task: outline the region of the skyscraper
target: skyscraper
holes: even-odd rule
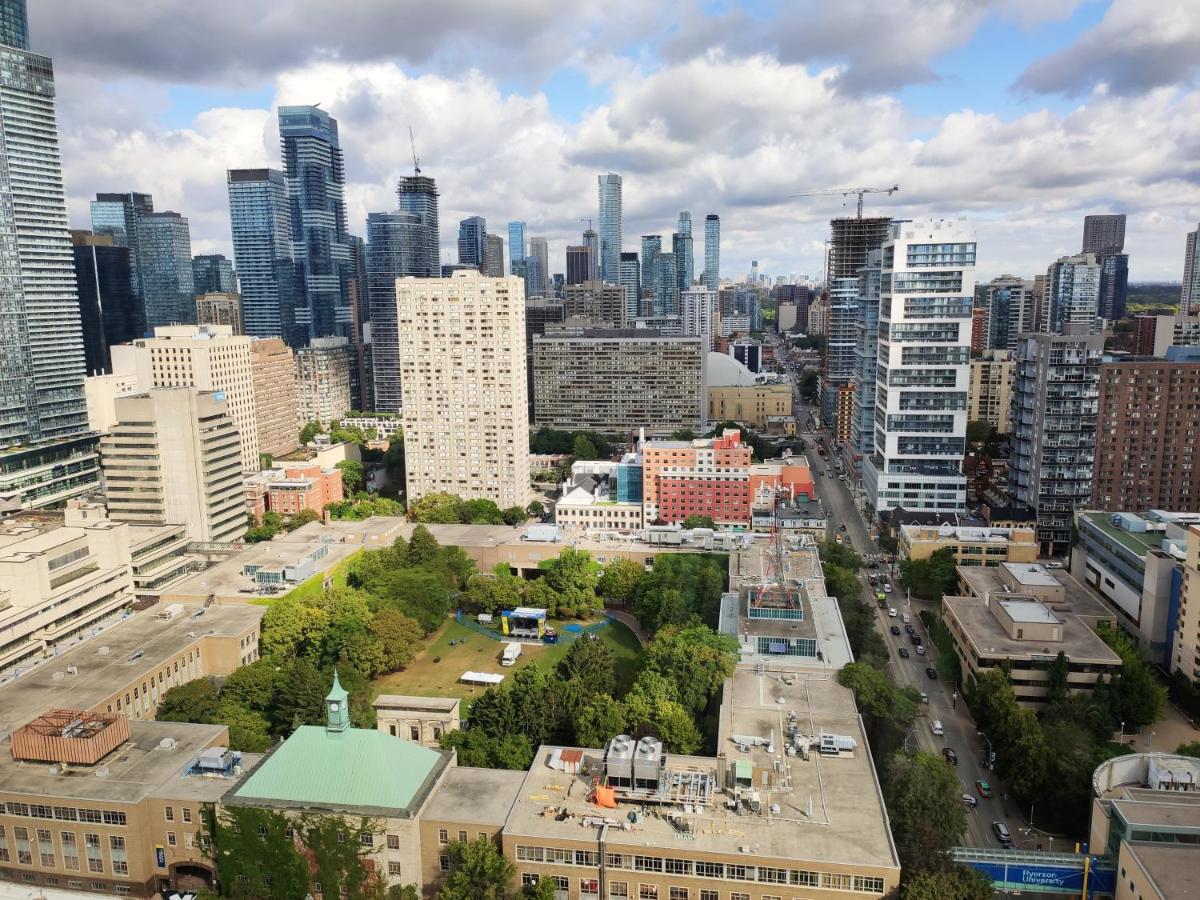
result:
[[[128,247],[130,251],[131,281],[135,296],[145,305],[141,281],[138,248],[138,223],[139,216],[153,212],[153,199],[150,194],[135,192],[122,193],[97,193],[96,199],[89,205],[93,232],[98,235],[103,234],[112,236],[114,245]]]
[[[397,190],[399,211],[417,215],[419,229],[413,234],[416,241],[415,256],[418,272],[412,273],[418,277],[438,277],[441,273],[439,217],[439,195],[434,178],[415,174],[399,178]],[[486,235],[485,223],[480,219],[481,228]]]
[[[655,259],[654,270],[655,282],[654,280],[655,311],[656,315],[674,316],[679,314],[679,281],[677,271],[677,260],[674,253],[658,253]]]
[[[863,466],[864,486],[871,504],[878,513],[900,507],[910,510],[963,512],[966,500],[966,483],[962,471],[965,446],[976,245],[974,231],[964,221],[922,219],[891,223],[883,252],[879,322],[874,450]]]
[[[720,278],[719,274],[720,262],[720,218],[715,214],[707,214],[705,222],[705,233],[704,254],[705,264],[703,278],[706,287],[711,291],[720,291]]]
[[[682,292],[691,288],[694,275],[693,264],[692,236],[690,232],[691,223],[689,218],[686,223],[688,229],[687,233],[677,232],[672,235],[672,250],[676,259],[678,290]],[[684,225],[684,221],[681,217],[680,226]]]
[[[485,273],[490,277],[501,277],[505,274],[504,269],[504,240],[499,234],[487,234],[487,247],[485,257]]]
[[[344,200],[344,166],[336,119],[316,106],[281,106],[278,110],[282,157],[290,207],[293,246],[302,293],[296,311],[296,324],[306,329],[308,338],[349,334],[353,317],[348,294],[350,256]]]
[[[1123,252],[1126,226],[1126,214],[1114,214],[1110,215],[1085,215],[1081,253],[1094,253],[1098,255],[1118,254]]]
[[[1103,254],[1100,258],[1099,315],[1103,319],[1116,321],[1125,318],[1128,287],[1128,255],[1124,253]]]
[[[529,242],[529,254],[527,259],[530,264],[528,283],[532,289],[532,293],[527,296],[546,296],[549,292],[548,246],[545,237],[530,237]]]
[[[98,235],[74,230],[71,234],[87,374],[111,373],[111,356],[109,348],[114,344],[126,343],[146,334],[145,315],[132,290],[128,248],[116,246],[110,235]]]
[[[599,280],[599,237],[595,230],[589,228],[583,232],[583,245],[587,248],[588,254],[588,268],[586,280]]]
[[[589,263],[589,248],[583,245],[569,245],[566,249],[566,263],[565,284],[568,286],[580,284],[593,279],[588,279]]]
[[[514,263],[525,259],[526,251],[526,226],[524,221],[513,221],[508,223],[508,234],[510,263]]]
[[[372,347],[372,364],[376,410],[395,414],[400,411],[402,401],[396,314],[396,279],[404,277],[431,277],[420,254],[424,226],[417,215],[407,212],[377,213],[367,215],[367,261]]]
[[[1020,334],[1036,330],[1035,315],[1035,281],[1008,275],[1001,275],[990,282],[983,288],[983,304],[988,311],[989,331],[986,344],[991,349],[1016,351]]]
[[[282,337],[291,347],[302,346],[308,340],[307,327],[296,325],[296,306],[299,298],[296,269],[293,256],[291,212],[284,173],[271,169],[233,169],[226,171],[234,260],[241,287],[243,317],[246,334],[257,337]]]
[[[174,211],[144,213],[137,218],[139,264],[148,330],[165,325],[195,323],[194,286],[189,221]]]
[[[487,245],[487,237],[486,220],[479,216],[472,216],[460,221],[458,236],[458,259],[459,265],[469,265],[483,271]]]
[[[25,0],[4,0],[0,5],[0,45],[11,47],[23,50],[29,50],[29,34],[28,29],[27,6]]]
[[[637,253],[631,252],[622,252],[620,262],[619,284],[625,289],[626,307],[626,319],[629,320],[640,315],[641,282],[641,264]]]
[[[1200,224],[1195,231],[1187,233],[1185,244],[1185,257],[1182,287],[1180,311],[1181,315],[1189,315],[1200,309]]]
[[[661,250],[661,235],[642,235],[640,243],[641,283],[644,290],[654,293],[656,282],[656,265],[657,257]]]
[[[831,230],[828,251],[826,278],[827,282],[835,278],[856,277],[860,269],[866,264],[868,251],[881,247],[888,237],[891,219],[887,217],[860,218],[856,217],[831,218],[830,225]]]
[[[619,265],[623,233],[622,204],[622,178],[619,174],[607,173],[598,177],[599,235],[599,259],[600,279],[608,283],[617,283],[619,279]]]
[[[1045,299],[1046,311],[1043,330],[1053,333],[1065,334],[1067,325],[1082,325],[1095,332],[1099,329],[1101,265],[1097,256],[1093,252],[1060,258],[1049,266],[1046,277]]]
[[[192,262],[194,289],[196,294],[213,293],[237,293],[237,282],[232,262],[222,254],[206,254],[194,256]]]

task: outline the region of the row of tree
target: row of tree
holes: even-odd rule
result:
[[[456,749],[461,765],[521,769],[530,765],[535,747],[544,744],[598,747],[617,734],[656,735],[673,752],[685,754],[698,752],[705,741],[697,723],[702,721],[725,679],[731,676],[738,656],[737,641],[696,622],[685,627],[667,626],[646,646],[642,667],[627,693],[614,697],[615,675],[612,650],[604,641],[591,636],[576,638],[556,670],[550,672],[534,665],[521,668],[508,683],[488,689],[472,706],[466,728],[443,736],[443,747]]]
[[[821,546],[820,555],[827,594],[836,597],[850,646],[856,660],[884,670],[890,660],[886,644],[876,628],[874,610],[864,599],[863,584],[857,575],[862,565],[862,558],[848,547],[826,540]]]
[[[621,447],[602,434],[585,430],[573,431],[565,431],[543,427],[538,429],[530,439],[530,452],[540,454],[569,455],[578,460],[589,460],[608,459]]]
[[[957,572],[957,557],[953,548],[948,547],[937,550],[926,559],[914,560],[906,557],[900,561],[900,583],[916,597],[940,604],[943,595],[956,595],[958,581]]]
[[[524,508],[517,506],[501,509],[494,501],[486,499],[475,499],[465,500],[455,495],[443,492],[432,492],[408,504],[407,514],[410,521],[431,524],[516,525],[524,523],[531,516],[540,516],[545,512],[542,504],[536,500]]]

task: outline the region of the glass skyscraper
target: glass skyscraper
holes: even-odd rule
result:
[[[93,234],[89,232],[72,232],[73,253],[78,292],[87,374],[111,373],[111,345],[131,342],[147,335],[144,310],[132,292],[129,248],[114,245],[111,236]]]
[[[165,211],[146,214],[138,217],[138,236],[139,260],[148,330],[165,325],[196,322],[196,316],[189,221],[176,212]]]
[[[602,281],[612,284],[619,284],[620,258],[622,247],[623,226],[622,213],[622,178],[619,174],[607,173],[598,177],[599,243],[599,274]]]
[[[29,50],[29,40],[27,7],[26,0],[0,0],[0,44],[18,49]]]
[[[415,242],[414,250],[418,271],[411,273],[419,277],[441,277],[439,216],[439,196],[434,178],[418,175],[400,177],[397,189],[399,211],[417,216],[419,228],[411,237]],[[483,232],[483,220],[480,220],[480,227]]]
[[[526,249],[526,224],[521,221],[514,221],[508,223],[509,250],[510,264],[525,259]],[[510,268],[511,274],[516,274],[515,270]]]
[[[410,276],[429,277],[421,253],[424,227],[418,215],[406,212],[369,213],[367,220],[367,275],[371,328],[371,350],[374,390],[374,410],[399,414],[402,404],[398,336],[396,278]]]
[[[704,253],[705,264],[703,278],[706,287],[712,291],[719,291],[720,287],[719,265],[720,261],[720,217],[714,214],[706,215],[705,226]]]
[[[115,246],[128,247],[130,251],[131,281],[134,294],[144,303],[139,266],[138,243],[138,220],[140,216],[154,212],[153,199],[150,194],[137,192],[120,193],[98,193],[90,206],[93,233],[112,236]]]
[[[291,216],[293,251],[301,291],[296,310],[296,325],[306,330],[308,338],[328,336],[350,336],[353,318],[349,297],[350,255],[344,200],[344,161],[339,142],[337,120],[316,106],[280,106],[278,116],[283,164]]]
[[[237,291],[237,284],[232,262],[222,254],[206,254],[194,256],[192,262],[194,289],[196,294],[211,293],[229,293]]]
[[[271,169],[233,169],[227,171],[227,180],[234,259],[240,282],[245,333],[255,337],[281,337],[292,347],[304,346],[308,338],[307,328],[296,325],[297,283],[293,254],[291,212],[284,173]]]
[[[626,311],[627,320],[640,316],[641,284],[641,264],[637,253],[631,252],[622,252],[620,263],[620,277],[619,284],[625,289]]]
[[[661,235],[642,235],[640,241],[641,271],[641,284],[644,289],[654,292],[656,281],[656,259],[661,250]]]
[[[546,296],[549,290],[548,253],[548,246],[545,237],[531,237],[529,241],[529,253],[527,259],[528,265],[527,292],[526,296]]]
[[[589,228],[583,232],[583,246],[587,248],[588,258],[588,268],[586,280],[597,280],[599,271],[599,237],[595,230]]]
[[[472,216],[459,222],[458,251],[459,265],[471,265],[484,271],[487,254],[487,237],[486,220],[478,216]]]
[[[689,211],[684,210],[679,213],[676,232],[679,240],[673,240],[673,249],[677,257],[677,264],[679,271],[680,291],[690,289],[693,284],[695,277],[693,245],[693,231],[691,215]]]

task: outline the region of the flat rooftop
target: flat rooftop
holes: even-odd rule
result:
[[[130,738],[93,766],[70,766],[65,773],[44,763],[20,763],[13,760],[6,746],[0,752],[0,792],[83,801],[129,804],[138,802],[153,793],[174,799],[215,802],[230,788],[235,779],[186,775],[201,751],[211,746],[222,746],[227,734],[226,726],[130,720]],[[243,770],[253,767],[261,757],[256,754],[243,754]],[[165,748],[160,743],[167,739],[175,743]]]
[[[1056,656],[1060,650],[1074,661],[1091,660],[1120,666],[1120,659],[1086,622],[1074,615],[1063,615],[1057,603],[1051,608],[1062,622],[1063,641],[1019,640],[1012,638],[996,619],[992,611],[985,606],[983,597],[960,597],[944,596],[943,609],[958,620],[967,638],[987,657],[1018,658],[1033,656]],[[1018,602],[1018,606],[1037,605],[1028,601]],[[1019,620],[1043,622],[1047,620],[1026,618]],[[1000,600],[999,596],[991,595],[992,602]]]
[[[1053,611],[1061,615],[1065,613],[1086,618],[1112,620],[1113,614],[1103,602],[1064,569],[1051,570],[1038,566],[1042,572],[1032,576],[1028,572],[1020,573],[1026,577],[1018,582],[1032,594],[1061,587],[1063,596],[1051,604]],[[1009,590],[1007,583],[1003,581],[1000,573],[1001,567],[973,566],[959,566],[956,571],[959,578],[969,589],[970,593],[982,598],[984,594],[990,594],[994,597],[1007,593],[1019,595],[1023,592]],[[1003,564],[1020,569],[1030,564]]]
[[[372,701],[375,707],[379,707],[426,710],[431,711],[450,712],[460,705],[460,698],[446,697],[429,697],[406,695],[380,694]]]
[[[499,827],[505,824],[527,777],[527,772],[519,771],[453,766],[448,769],[421,813],[422,820],[453,822]]]
[[[19,727],[49,709],[58,707],[91,709],[119,688],[155,670],[193,641],[207,635],[234,636],[262,619],[265,607],[236,605],[210,607],[194,620],[191,615],[204,608],[200,605],[185,605],[183,612],[176,618],[161,620],[155,616],[163,607],[159,605],[132,614],[89,639],[77,643],[47,660],[39,661],[33,670],[15,679],[11,675],[0,678],[0,730]],[[139,649],[143,655],[131,663],[128,658]],[[67,666],[77,667],[77,675],[66,674]],[[99,652],[107,646],[108,653]]]
[[[1033,563],[1025,563],[1003,562],[1000,567],[1008,571],[1020,585],[1032,587],[1055,587],[1059,585],[1059,581],[1045,568],[1039,564]]]
[[[183,602],[202,603],[211,595],[221,604],[252,602],[259,596],[259,586],[251,576],[243,574],[243,567],[250,564],[265,567],[276,567],[299,564],[320,542],[311,538],[304,542],[282,541],[274,540],[247,545],[245,549],[209,568],[191,575],[164,590],[161,596],[169,602]],[[336,542],[327,542],[328,554],[318,561],[314,573],[327,572],[360,549],[358,545]],[[284,585],[281,594],[295,585]]]
[[[1200,853],[1194,845],[1135,842],[1127,842],[1124,846],[1126,852],[1141,865],[1163,897],[1181,900],[1188,898],[1200,898],[1200,867],[1196,866],[1200,859]]]
[[[1138,556],[1145,556],[1148,552],[1160,549],[1165,536],[1163,531],[1132,532],[1111,524],[1112,513],[1091,511],[1082,513],[1081,517],[1093,528],[1111,540]]]
[[[1044,603],[1028,600],[1009,600],[1001,599],[997,601],[1013,621],[1034,624],[1059,624],[1059,620]]]
[[[1014,529],[1004,528],[985,528],[970,526],[959,526],[947,525],[937,526],[915,525],[903,525],[899,528],[909,543],[927,541],[933,542],[952,540],[1001,545],[1012,542]],[[1035,543],[1031,535],[1027,543]]]

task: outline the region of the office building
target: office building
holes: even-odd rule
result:
[[[399,211],[388,213],[369,213],[367,220],[367,289],[369,294],[374,402],[376,411],[398,414],[401,407],[400,365],[396,317],[396,279],[406,277],[437,277],[440,270],[429,270],[423,248],[427,242],[424,225],[417,213]]]
[[[686,336],[706,338],[706,350],[712,350],[715,328],[715,317],[718,294],[704,286],[698,285],[681,293],[680,301],[680,313],[682,321],[682,333]]]
[[[667,336],[654,329],[587,329],[567,328],[533,337],[534,357],[535,425],[569,430],[588,429],[625,434],[643,426],[653,433],[667,434],[680,429],[703,431],[706,421],[705,341],[700,337]]]
[[[526,255],[526,223],[522,221],[508,222],[508,233],[510,262],[514,263],[524,260]]]
[[[1177,612],[1177,619],[1172,637],[1170,670],[1173,674],[1181,671],[1194,685],[1200,683],[1200,524],[1193,524],[1188,526],[1186,555],[1183,569],[1181,599]]]
[[[472,216],[459,222],[458,245],[458,260],[460,265],[467,266],[472,266],[483,272],[486,263],[487,243],[488,238],[485,218],[478,216]]]
[[[144,303],[140,263],[138,251],[139,238],[138,221],[141,216],[154,212],[153,199],[150,194],[135,192],[120,193],[96,193],[96,199],[90,203],[90,215],[93,233],[112,236],[114,245],[129,248],[131,265],[131,277],[134,293]]]
[[[1142,512],[1153,509],[1200,511],[1200,451],[1196,450],[1200,431],[1200,411],[1194,398],[1200,393],[1200,355],[1194,352],[1177,359],[1171,351],[1167,359],[1137,358],[1107,361],[1099,367],[1098,407],[1094,475],[1091,481],[1090,506],[1096,510]]]
[[[973,355],[983,351],[987,345],[987,341],[989,330],[989,311],[982,307],[975,307],[972,312],[970,348]]]
[[[1073,512],[1091,502],[1097,430],[1099,382],[1105,335],[1091,333],[1090,325],[1074,325],[1063,335],[1025,335],[1017,354],[1013,404],[1013,449],[1009,464],[1009,489],[1016,500],[1036,510],[1038,537],[1043,556],[1057,556],[1070,546]]]
[[[1038,546],[1033,527],[1003,528],[983,528],[970,526],[901,524],[898,530],[898,554],[901,559],[927,560],[936,552],[947,549],[953,552],[957,565],[997,567],[1004,563],[1036,563],[1038,555]]]
[[[109,519],[158,525],[185,524],[192,541],[225,542],[239,540],[246,530],[239,434],[221,392],[203,391],[190,387],[156,387],[145,393],[116,398],[116,423],[101,439],[101,457]]]
[[[1180,308],[1180,315],[1192,315],[1200,312],[1200,224],[1195,231],[1187,232],[1185,244],[1185,255]]]
[[[120,374],[105,374],[90,376],[85,379],[85,395],[87,400],[89,427],[96,432],[103,432],[109,430],[115,422],[115,399],[120,396],[138,393],[140,389],[136,373],[131,372]]]
[[[282,172],[271,169],[231,169],[226,172],[234,259],[241,290],[243,316],[246,333],[256,337],[281,337],[291,346],[301,346],[308,338],[307,327],[297,327],[296,308],[301,299],[292,243],[292,218],[285,177]]]
[[[642,293],[641,270],[641,263],[637,253],[631,252],[622,252],[620,259],[620,285],[624,289],[626,301],[626,319],[637,318],[641,313],[641,297]]]
[[[642,448],[643,484],[643,515],[646,522],[672,524],[681,523],[690,515],[710,516],[718,526],[747,526],[750,519],[751,502],[750,469],[752,453],[749,445],[742,442],[739,430],[726,430],[720,437],[687,441],[646,441]]]
[[[83,339],[86,371],[92,375],[111,371],[110,347],[144,335],[146,329],[144,311],[134,294],[132,286],[129,248],[114,245],[112,235],[98,235],[84,231],[72,231],[71,236]]]
[[[598,193],[599,279],[608,283],[619,283],[619,264],[623,238],[622,194],[622,177],[618,174],[608,173],[598,176]]]
[[[301,423],[296,387],[294,352],[279,338],[259,338],[250,344],[252,380],[258,448],[261,454],[276,456],[284,455],[296,447]]]
[[[589,280],[588,276],[590,265],[589,248],[583,245],[569,245],[566,249],[566,265],[565,282],[566,286],[581,284]]]
[[[503,277],[505,273],[504,268],[504,240],[499,234],[488,234],[487,239],[485,257],[485,274],[491,277]]]
[[[763,364],[763,345],[756,340],[747,338],[729,341],[727,353],[744,366],[751,372],[756,374],[762,372]]]
[[[674,253],[659,253],[654,259],[654,279],[653,283],[655,316],[675,316],[679,314],[679,285],[677,271],[677,261]]]
[[[1027,708],[1041,709],[1050,694],[1049,671],[1060,651],[1068,660],[1067,689],[1074,693],[1090,693],[1102,679],[1106,683],[1121,672],[1121,659],[1095,632],[1100,625],[1115,627],[1115,620],[1108,608],[1064,570],[1049,570],[1036,563],[1005,562],[996,567],[960,566],[957,571],[963,596],[945,596],[942,600],[942,617],[949,630],[961,667],[963,684],[985,672],[1004,668],[1009,673],[1017,703]]]
[[[1151,510],[1143,516],[1128,512],[1081,511],[1076,516],[1078,540],[1071,552],[1070,571],[1076,579],[1092,588],[1113,612],[1120,627],[1133,641],[1138,650],[1153,664],[1169,671],[1172,663],[1172,643],[1176,634],[1182,591],[1183,573],[1191,527],[1200,524],[1200,514]]]
[[[87,436],[87,413],[84,393],[85,357],[73,257],[64,198],[55,111],[55,91],[51,59],[27,52],[15,43],[0,48],[0,105],[5,111],[0,124],[0,194],[0,230],[7,236],[0,257],[5,275],[0,292],[0,316],[5,324],[0,336],[0,497],[37,507],[87,489],[95,482],[94,439]],[[17,41],[24,32],[24,10],[9,9],[4,22],[5,37]]]
[[[893,224],[882,252],[874,452],[863,463],[863,480],[869,502],[880,513],[899,507],[909,510],[953,513],[965,511],[966,487],[963,471],[970,371],[970,317],[973,306],[976,247],[973,229],[963,221],[925,219]]]
[[[1059,334],[1065,333],[1068,326],[1083,326],[1094,332],[1100,329],[1100,302],[1101,266],[1097,255],[1088,253],[1060,258],[1048,268],[1045,285],[1044,314],[1041,324],[1041,331]]]
[[[319,422],[325,429],[352,409],[351,376],[352,354],[348,339],[340,337],[314,338],[308,346],[295,350],[295,384],[301,422]]]
[[[196,314],[196,324],[201,325],[229,325],[234,335],[243,335],[245,332],[240,295],[236,293],[200,293],[195,296]]]
[[[196,294],[213,293],[237,293],[237,281],[232,262],[222,254],[206,254],[194,256],[192,262],[194,287]]]
[[[276,513],[286,519],[308,511],[322,515],[326,504],[341,502],[344,498],[343,475],[341,469],[324,467],[313,463],[282,465],[247,478],[245,488],[246,510],[260,521],[267,510]],[[252,509],[250,504],[252,496],[255,502]]]
[[[234,335],[230,326],[181,325],[156,328],[153,336],[113,348],[113,367],[116,374],[136,374],[140,391],[161,387],[194,387],[202,391],[223,393],[241,443],[242,464],[246,472],[258,472],[260,465],[250,337]]]
[[[1116,321],[1125,318],[1128,287],[1128,254],[1108,254],[1100,257],[1099,314],[1102,319]]]
[[[303,328],[307,339],[335,335],[349,336],[353,319],[347,283],[351,276],[351,256],[344,200],[344,162],[339,140],[337,120],[317,106],[279,106],[278,117],[283,166],[291,215],[293,255],[302,292],[298,298],[295,315],[297,328]]]
[[[705,261],[703,279],[706,286],[710,291],[719,291],[720,287],[720,221],[719,216],[712,214],[707,214],[705,222],[704,257]]]
[[[527,296],[549,296],[549,283],[548,246],[545,237],[530,237],[529,242],[529,250],[526,259],[529,265],[527,281]]]
[[[148,330],[163,325],[195,323],[194,287],[189,223],[187,219],[174,211],[144,213],[137,217],[138,237],[138,263]]]
[[[1035,317],[1036,293],[1034,281],[1009,275],[1001,275],[983,287],[983,306],[988,312],[988,328],[987,347],[992,349],[1016,351],[1020,334],[1037,330]]]
[[[642,235],[640,241],[641,284],[644,292],[647,292],[654,297],[657,286],[657,258],[661,251],[661,235]]]
[[[588,326],[622,328],[626,326],[626,297],[624,288],[617,285],[605,284],[598,281],[592,281],[565,287],[563,305],[565,318],[574,324]]]
[[[867,262],[867,254],[872,250],[880,248],[891,237],[891,217],[852,218],[841,217],[831,219],[826,272],[827,284],[838,278],[856,278],[859,271]]]
[[[858,456],[857,474],[861,477],[861,460],[873,453],[874,443],[878,341],[878,327],[881,286],[882,249],[868,251],[866,263],[859,271],[857,292],[858,312],[854,325],[854,353],[853,374],[850,381],[854,389],[853,410],[849,441],[853,448],[852,457]],[[798,304],[795,315],[799,315]]]
[[[1188,315],[1170,315],[1140,314],[1133,317],[1134,321],[1132,354],[1139,356],[1164,357],[1170,347],[1193,347],[1200,346],[1200,314]]]
[[[758,431],[775,431],[777,423],[784,423],[793,416],[793,395],[790,383],[781,382],[730,386],[709,384],[707,391],[708,403],[708,421],[713,422],[733,421]]]
[[[970,380],[968,414],[969,421],[984,421],[1003,435],[1011,432],[1012,391],[1016,365],[1011,352],[1006,350],[985,350],[979,358],[970,361]]]
[[[813,299],[808,306],[806,321],[807,325],[806,331],[810,335],[823,336],[826,331],[829,299],[827,293],[823,292],[821,296]]]
[[[534,358],[533,347],[534,336],[545,334],[548,327],[562,323],[565,319],[565,309],[564,302],[543,298],[526,298],[525,305],[526,376],[529,419],[530,423],[535,420],[535,409],[533,363]]]
[[[1108,215],[1087,215],[1084,219],[1084,227],[1081,248],[1081,253],[1093,253],[1101,256],[1106,255],[1123,253],[1126,227],[1126,214],[1110,214]]]
[[[599,236],[596,231],[590,227],[584,231],[582,236],[583,246],[587,248],[588,254],[588,276],[587,280],[595,280],[599,278]]]
[[[448,279],[401,279],[397,288],[407,492],[410,502],[432,492],[448,492],[469,499],[491,499],[502,508],[527,505],[529,493],[525,299],[519,278],[490,279],[470,271],[456,271]]]

